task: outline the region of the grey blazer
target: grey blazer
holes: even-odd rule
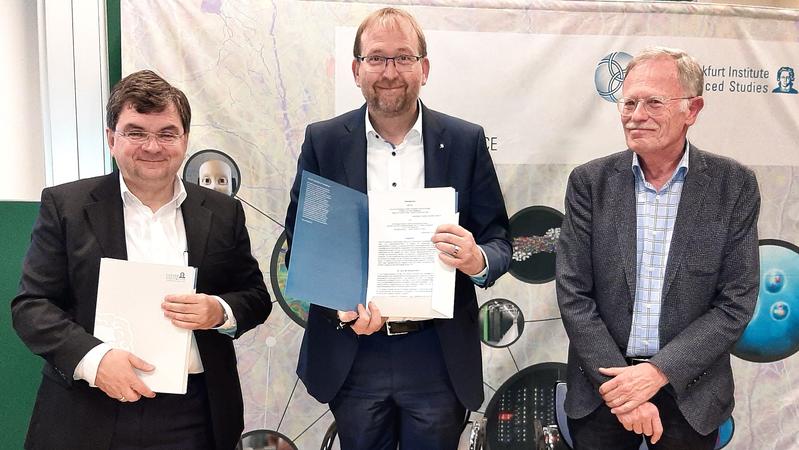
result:
[[[757,227],[760,199],[756,178],[751,170],[730,159],[708,153],[691,146],[688,170],[683,188],[665,273],[659,331],[660,351],[650,360],[665,373],[670,383],[665,388],[673,394],[682,413],[693,428],[704,435],[713,431],[730,416],[734,405],[734,385],[730,362],[730,350],[750,320],[757,298],[759,279],[759,261]],[[624,357],[631,327],[636,281],[636,208],[631,151],[627,150],[578,166],[569,177],[565,203],[566,213],[561,231],[557,256],[557,296],[564,324],[570,340],[568,357],[566,411],[571,418],[582,418],[603,403],[597,388],[609,379],[598,372],[599,367],[626,366]]]

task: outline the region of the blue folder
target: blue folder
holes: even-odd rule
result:
[[[285,292],[288,296],[305,300],[315,304],[342,311],[356,310],[359,303],[365,305],[368,268],[368,202],[366,194],[303,170],[291,252],[291,258]]]

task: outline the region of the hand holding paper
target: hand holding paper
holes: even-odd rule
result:
[[[459,270],[467,275],[472,276],[479,274],[485,267],[485,261],[482,253],[475,241],[471,232],[458,225],[452,224],[439,225],[431,240],[440,252],[439,257],[444,263]]]
[[[361,304],[357,304],[357,311],[338,311],[339,320],[343,323],[350,323],[350,327],[357,335],[369,335],[379,330],[385,323],[387,319],[381,315],[379,308],[373,303],[369,303],[368,310]]]
[[[186,329],[195,330],[210,329],[218,326],[222,324],[224,316],[224,310],[222,306],[215,298],[205,294],[186,294],[184,295],[167,295],[161,305],[164,312],[164,316],[170,319],[175,326]]]
[[[122,401],[133,402],[138,400],[142,396],[150,398],[155,397],[155,393],[147,387],[135,373],[134,368],[146,372],[154,371],[155,367],[129,352],[118,349],[112,349],[105,354],[99,364],[95,380],[95,385],[112,398]]]

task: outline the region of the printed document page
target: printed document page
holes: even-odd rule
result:
[[[452,318],[455,278],[455,269],[442,263],[431,239],[437,227],[447,223],[458,224],[456,191],[450,187],[397,191],[369,191],[369,261],[367,291],[367,299],[376,303],[383,317],[434,318]]]

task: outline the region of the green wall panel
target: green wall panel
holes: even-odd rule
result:
[[[15,449],[22,448],[34,400],[35,393],[41,378],[40,373],[43,361],[28,350],[17,336],[11,324],[10,301],[16,295],[20,274],[22,261],[30,240],[30,233],[38,211],[39,202],[0,202],[0,264],[0,298],[5,299],[5,307],[0,315],[0,340],[2,359],[0,366],[0,395],[2,399],[0,411],[0,434],[3,438],[2,448]]]

